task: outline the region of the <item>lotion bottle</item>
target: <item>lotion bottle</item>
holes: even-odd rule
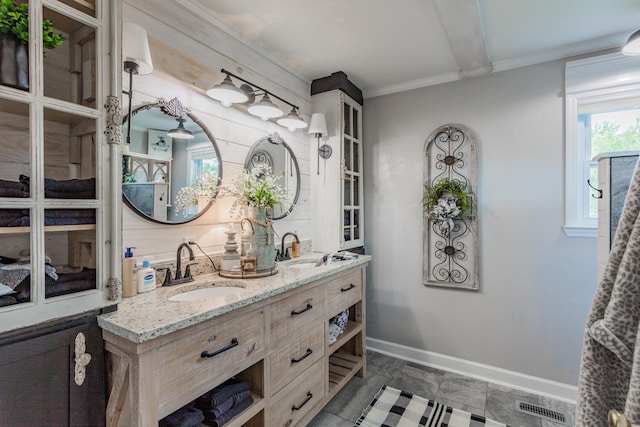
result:
[[[296,234],[296,238],[294,238],[291,242],[291,258],[298,258],[300,255],[300,245],[296,239],[297,239],[297,231],[293,234]]]
[[[122,264],[123,272],[122,278],[123,286],[122,297],[131,297],[136,295],[138,291],[138,278],[136,268],[136,259],[133,255],[132,249],[135,247],[127,247]]]
[[[138,293],[142,293],[151,291],[156,289],[156,278],[155,271],[152,267],[151,269],[149,260],[143,260],[143,265],[138,271]]]

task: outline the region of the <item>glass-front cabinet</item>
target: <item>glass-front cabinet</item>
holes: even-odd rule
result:
[[[325,114],[328,134],[322,137],[318,144],[325,147],[322,153],[316,153],[316,144],[312,144],[312,162],[316,161],[315,157],[324,154],[318,160],[317,172],[312,170],[311,178],[312,190],[312,231],[313,251],[332,251],[353,249],[363,247],[364,243],[363,220],[364,216],[363,183],[363,162],[362,105],[341,90],[336,89],[312,94],[313,112]]]
[[[342,93],[343,126],[342,139],[342,176],[343,184],[342,188],[343,202],[343,248],[347,249],[362,246],[363,242],[361,223],[362,209],[362,150],[361,127],[361,115],[362,107]]]
[[[112,16],[120,16],[120,3],[103,0],[18,0],[15,5],[3,2],[3,8],[12,8],[10,33],[0,33],[2,59],[0,70],[0,147],[0,328],[2,332],[100,308],[118,302],[119,292],[117,277],[120,242],[117,210],[120,190],[118,186],[118,139],[108,138],[113,125],[119,126],[120,69],[113,64],[120,62],[119,37],[109,24]]]

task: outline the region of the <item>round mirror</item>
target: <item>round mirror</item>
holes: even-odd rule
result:
[[[123,195],[125,203],[138,214],[147,219],[164,224],[178,224],[188,222],[202,215],[211,205],[217,195],[222,177],[222,163],[219,151],[214,138],[207,127],[187,108],[182,105],[178,99],[174,98],[170,101],[161,100],[156,103],[142,106],[131,112],[131,121],[126,115],[123,122],[124,141],[128,132],[130,142],[123,147]]]
[[[252,147],[245,161],[245,169],[251,170],[254,164],[266,164],[271,166],[273,174],[279,177],[278,183],[288,193],[288,198],[292,203],[288,206],[276,205],[273,209],[273,219],[275,220],[283,218],[289,214],[293,209],[299,197],[300,185],[300,177],[299,170],[296,158],[292,150],[277,132],[258,140]]]

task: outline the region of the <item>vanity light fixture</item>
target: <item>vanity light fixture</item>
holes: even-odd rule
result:
[[[167,136],[171,137],[175,139],[193,139],[194,137],[193,133],[184,127],[184,123],[186,120],[183,116],[176,119],[179,122],[178,127],[167,132]]]
[[[631,35],[628,39],[621,52],[626,55],[640,55],[640,29]]]
[[[130,143],[131,121],[133,86],[133,75],[138,74],[142,75],[149,74],[153,71],[153,67],[146,31],[139,25],[129,22],[123,22],[123,43],[122,51],[124,71],[129,74],[129,90],[122,92],[128,95],[128,116],[126,142],[128,147]]]
[[[295,107],[287,114],[287,115],[277,120],[277,123],[288,128],[288,130],[293,132],[297,129],[302,129],[308,126],[306,122],[299,116]]]
[[[222,73],[226,74],[225,80],[207,91],[208,96],[219,101],[225,106],[230,106],[237,103],[249,103],[248,112],[265,120],[280,118],[277,123],[288,128],[291,132],[297,129],[307,128],[307,124],[298,114],[299,108],[295,105],[279,97],[257,85],[246,80],[224,69],[220,69]],[[292,107],[290,112],[286,116],[282,117],[284,113],[277,105],[272,102],[271,97],[275,98]],[[232,77],[244,83],[238,88],[233,82]],[[262,95],[260,101],[254,103],[256,95]]]
[[[248,112],[253,115],[260,117],[262,120],[266,120],[279,117],[283,115],[283,111],[272,102],[269,96],[269,93],[265,92],[262,98],[259,102],[255,103],[248,107]]]
[[[332,150],[330,146],[326,144],[320,146],[320,138],[328,135],[326,122],[325,117],[323,113],[313,113],[311,118],[311,122],[308,130],[308,134],[313,134],[317,139],[318,150],[317,171],[318,176],[319,172],[320,157],[326,160],[331,156]]]

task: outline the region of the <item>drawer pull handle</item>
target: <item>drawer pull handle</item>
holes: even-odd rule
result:
[[[312,305],[308,303],[304,309],[298,311],[294,310],[291,313],[291,315],[298,315],[303,313],[307,311],[312,309],[313,307]]]
[[[237,338],[234,338],[231,340],[231,344],[212,353],[210,353],[207,351],[203,351],[201,354],[201,358],[208,358],[213,357],[230,349],[239,345],[239,342]]]
[[[356,287],[354,284],[350,284],[349,287],[345,288],[341,288],[341,292],[346,292]]]
[[[291,359],[291,363],[298,363],[300,362],[312,354],[313,352],[311,348],[307,348],[305,354],[299,358],[298,359],[294,358]]]
[[[311,392],[307,392],[307,394],[305,400],[298,406],[294,405],[293,407],[292,405],[292,411],[296,411],[301,409],[313,398],[313,394]]]

